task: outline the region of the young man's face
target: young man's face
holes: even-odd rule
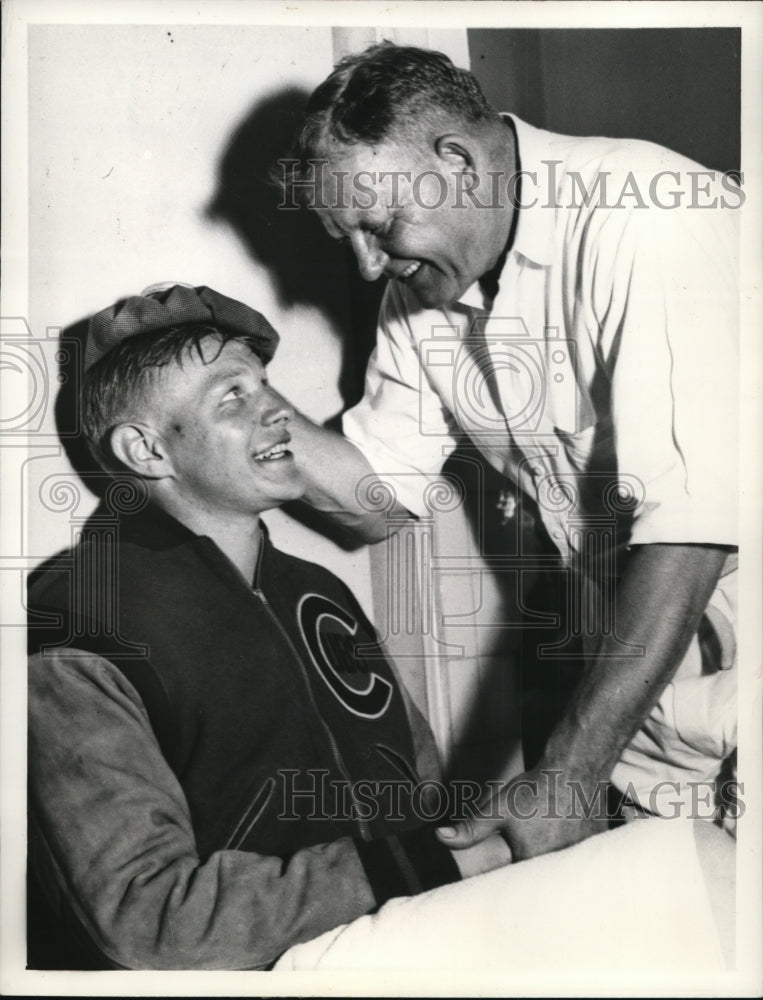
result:
[[[205,514],[226,518],[255,515],[301,496],[305,487],[288,446],[290,439],[288,428],[294,410],[268,384],[264,366],[243,342],[230,341],[220,350],[218,339],[210,337],[202,341],[202,359],[195,350],[185,352],[181,364],[174,362],[160,372],[151,400],[164,444],[172,466],[174,484],[178,497]]]
[[[461,165],[456,160],[446,160],[434,153],[418,155],[400,143],[388,142],[372,147],[362,144],[333,146],[323,173],[316,210],[330,237],[349,243],[354,251],[362,277],[371,281],[383,276],[403,282],[412,288],[422,305],[433,308],[453,302],[495,264],[508,236],[506,214],[476,207],[464,192],[470,185]]]

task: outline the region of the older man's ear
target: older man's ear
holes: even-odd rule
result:
[[[173,471],[172,463],[160,434],[150,426],[138,423],[116,425],[111,433],[110,442],[112,452],[122,465],[146,479],[161,479],[170,476]]]
[[[457,133],[450,133],[439,136],[435,143],[435,151],[438,158],[448,164],[451,168],[465,172],[472,172],[475,168],[474,158],[469,148],[470,144],[467,138]]]

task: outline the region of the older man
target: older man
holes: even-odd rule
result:
[[[461,438],[476,444],[489,462],[532,496],[569,572],[571,614],[587,625],[587,654],[581,679],[537,766],[510,785],[500,824],[516,858],[534,856],[583,839],[600,827],[581,803],[612,779],[635,811],[665,815],[665,808],[693,813],[735,746],[736,390],[737,299],[735,210],[744,201],[740,189],[671,151],[644,142],[555,135],[498,113],[486,101],[473,77],[436,52],[385,44],[343,61],[312,96],[298,140],[292,188],[317,211],[329,235],[352,247],[364,279],[391,278],[382,306],[377,345],[369,365],[364,400],[344,417],[345,439],[299,421],[310,501],[371,541],[385,537],[386,519],[363,504],[356,484],[374,474],[394,487],[401,510],[423,512],[415,474],[429,479]],[[496,819],[479,819],[457,830],[442,830],[452,845],[469,843],[495,828]]]

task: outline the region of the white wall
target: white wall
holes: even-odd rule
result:
[[[226,222],[210,220],[205,210],[216,192],[218,164],[235,130],[259,102],[289,87],[311,91],[333,67],[332,29],[210,25],[196,26],[127,25],[32,25],[29,35],[29,320],[36,337],[52,326],[64,327],[156,281],[172,280],[207,285],[260,309],[282,334],[282,343],[270,370],[273,383],[318,421],[323,421],[343,409],[338,383],[343,351],[338,320],[310,302],[283,302],[269,270],[254,258]],[[72,516],[78,520],[91,510],[96,500],[87,493],[76,511],[50,497],[52,487],[71,470],[62,451],[47,449],[26,466],[29,553],[42,558],[70,543]],[[367,551],[349,554],[277,511],[265,516],[280,546],[326,564],[346,578],[367,608],[371,607]],[[329,273],[338,286],[333,299],[336,309],[347,309],[342,258]],[[55,434],[53,409],[49,406],[41,433]]]

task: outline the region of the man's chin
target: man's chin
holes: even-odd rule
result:
[[[297,474],[294,481],[284,488],[282,495],[277,504],[279,506],[289,503],[303,500],[306,492],[306,485],[301,474]]]
[[[430,284],[423,284],[419,287],[412,285],[412,290],[421,306],[425,308],[441,308],[449,305],[460,299],[467,287],[462,287],[453,280],[446,280]]]
[[[297,489],[290,491],[285,491],[276,498],[272,499],[265,505],[260,506],[255,512],[258,516],[267,512],[277,510],[296,502],[298,503],[304,500],[305,492],[305,488]]]

